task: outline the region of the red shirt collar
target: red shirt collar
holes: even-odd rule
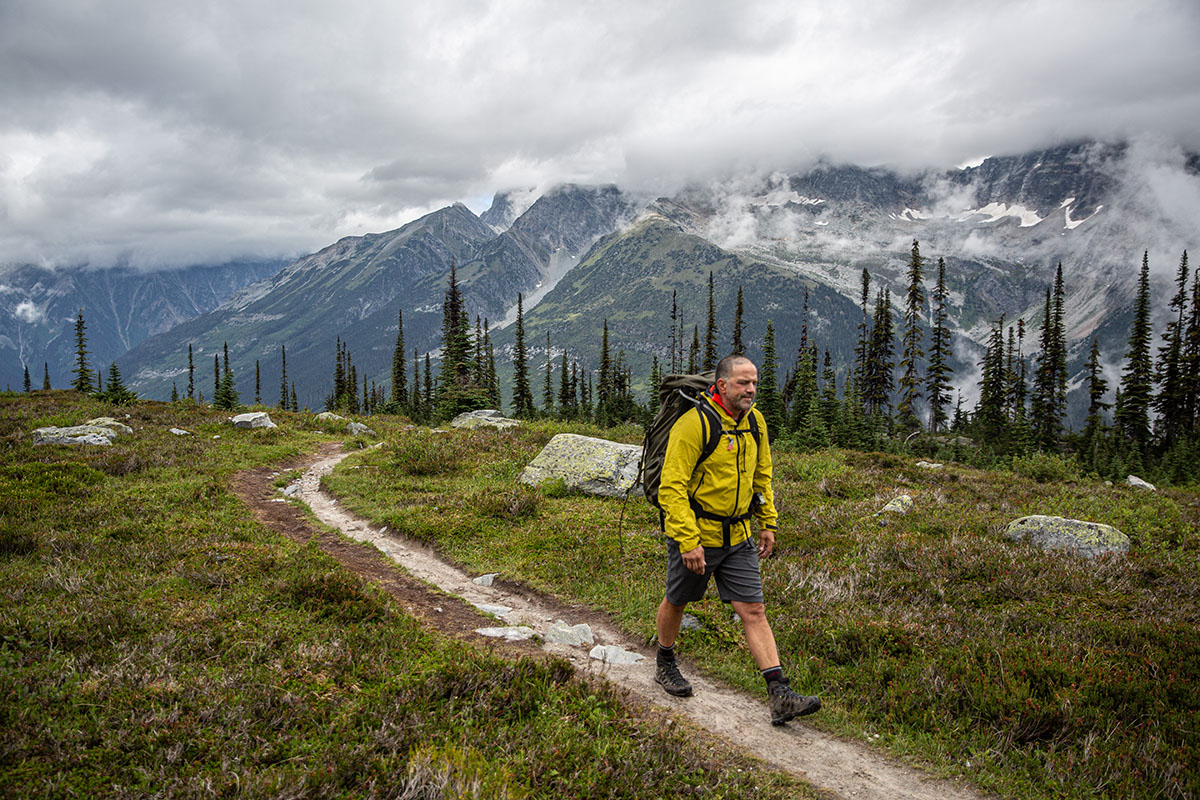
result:
[[[733,414],[723,403],[719,394],[716,390],[715,383],[710,390],[710,395],[717,405],[732,419],[736,422],[740,422],[740,417]]]

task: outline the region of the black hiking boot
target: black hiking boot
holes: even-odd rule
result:
[[[656,670],[655,679],[664,689],[667,693],[677,697],[692,697],[693,691],[691,684],[683,677],[678,668],[676,661],[672,659],[658,659]]]
[[[795,718],[814,713],[822,707],[819,697],[801,695],[792,690],[787,681],[777,681],[770,684],[768,690],[772,725],[780,726]]]

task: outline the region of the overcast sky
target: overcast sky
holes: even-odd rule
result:
[[[685,180],[703,180],[749,170],[802,168],[817,159],[902,167],[949,166],[1081,138],[1150,135],[1200,150],[1200,3],[1195,0],[1052,0],[982,4],[933,0],[678,0],[552,0],[523,2],[364,0],[0,0],[0,262],[160,265],[218,261],[246,255],[299,255],[348,235],[387,230],[457,200],[482,213],[495,191],[565,182],[606,182],[667,193]]]

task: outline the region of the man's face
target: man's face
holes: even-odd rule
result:
[[[748,361],[740,361],[735,363],[732,373],[728,378],[717,380],[717,391],[723,403],[728,410],[738,415],[743,414],[750,409],[755,399],[758,378],[756,366]]]

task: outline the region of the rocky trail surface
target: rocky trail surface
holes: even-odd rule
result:
[[[603,677],[622,689],[631,702],[659,706],[688,719],[769,764],[804,779],[830,797],[859,799],[980,800],[986,796],[958,782],[934,778],[887,758],[868,747],[814,729],[799,719],[780,727],[771,726],[765,700],[710,681],[683,662],[696,696],[680,699],[667,696],[653,680],[653,652],[620,631],[602,615],[540,596],[529,589],[485,576],[473,577],[441,559],[427,546],[373,526],[342,508],[339,502],[321,488],[320,481],[348,454],[329,444],[302,462],[239,473],[233,487],[263,523],[300,542],[316,537],[319,547],[349,568],[389,592],[406,610],[452,638],[483,640],[485,636],[519,650],[546,650],[569,660],[579,673]],[[327,531],[314,530],[299,509],[281,497],[274,484],[280,469],[303,469],[302,477],[289,493],[306,503],[319,520],[352,540],[368,543],[404,570],[397,570],[372,550]]]

